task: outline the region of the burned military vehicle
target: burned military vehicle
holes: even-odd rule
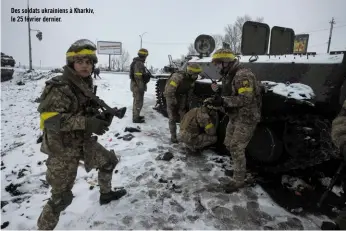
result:
[[[269,172],[283,172],[296,169],[305,169],[325,162],[338,155],[338,150],[333,144],[330,136],[331,122],[340,110],[343,101],[346,97],[346,52],[331,52],[327,54],[317,54],[313,52],[300,54],[293,53],[294,39],[295,35],[293,29],[274,26],[271,30],[267,24],[249,21],[243,25],[241,53],[238,58],[243,66],[251,69],[262,83],[267,86],[268,90],[263,96],[262,118],[256,129],[255,133],[246,150],[249,164]],[[186,62],[200,64],[205,72],[200,75],[208,76],[215,81],[221,78],[215,67],[211,62],[211,54],[215,48],[215,42],[210,35],[200,35],[195,42],[195,48],[200,55],[187,57]],[[194,92],[194,97],[189,100],[189,109],[199,106],[205,98],[211,97],[214,93],[211,88],[212,81],[207,78],[197,81]],[[156,82],[157,104],[155,109],[167,117],[165,100],[163,93],[167,76],[161,76]],[[223,144],[228,117],[220,112],[221,121],[218,131],[219,140],[216,146],[220,151],[225,150]]]
[[[1,53],[1,82],[7,81],[12,79],[13,77],[14,70],[11,68],[10,67],[13,67],[15,66],[15,61],[12,56],[7,55],[2,52]],[[6,66],[11,66],[9,67],[8,67]]]

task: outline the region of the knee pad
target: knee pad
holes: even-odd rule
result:
[[[72,191],[62,192],[55,200],[49,199],[48,203],[51,207],[54,213],[59,213],[63,211],[72,203],[73,197]]]

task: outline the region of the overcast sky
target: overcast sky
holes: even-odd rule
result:
[[[150,54],[147,60],[148,65],[161,68],[168,63],[168,53],[176,59],[187,52],[187,46],[200,34],[224,34],[224,27],[234,22],[237,16],[249,15],[253,17],[264,17],[264,22],[271,27],[278,26],[293,28],[296,34],[310,32],[309,51],[326,52],[330,26],[329,22],[333,16],[335,21],[331,46],[331,50],[346,50],[346,0],[291,0],[287,1],[269,0],[244,0],[240,1],[228,0],[146,0],[34,0],[30,0],[30,8],[90,8],[94,9],[94,14],[31,14],[31,16],[61,17],[63,22],[49,22],[31,23],[32,29],[40,29],[43,33],[43,40],[39,42],[32,31],[33,65],[39,66],[41,61],[41,66],[63,66],[65,62],[65,52],[74,41],[81,38],[86,38],[96,42],[98,40],[123,42],[123,49],[129,51],[132,60],[140,46],[140,34],[147,32],[143,37],[143,47],[148,49]],[[11,13],[11,8],[23,9],[27,7],[27,0],[1,0],[1,51],[14,57],[17,62],[28,65],[28,25],[24,22],[11,22],[11,16],[27,16],[23,14]],[[108,55],[99,55],[99,59],[102,64],[108,64]]]

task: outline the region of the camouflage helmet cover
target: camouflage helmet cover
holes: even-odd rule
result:
[[[138,56],[141,57],[147,57],[149,54],[147,49],[143,48],[141,48],[138,52]]]
[[[223,62],[232,62],[236,60],[236,57],[232,50],[226,48],[222,48],[217,50],[216,50],[214,54],[212,56],[212,63]]]
[[[73,63],[77,58],[90,58],[93,62],[95,65],[98,61],[98,59],[96,55],[96,51],[97,49],[95,44],[89,40],[87,39],[82,39],[75,41],[69,48],[66,53],[66,61],[69,65],[69,63]]]
[[[188,63],[187,68],[186,70],[188,74],[198,74],[202,72],[202,69],[200,65],[196,63]]]
[[[215,106],[210,103],[209,98],[208,98],[204,100],[202,106],[210,110],[214,110],[221,111],[224,109],[221,107]]]

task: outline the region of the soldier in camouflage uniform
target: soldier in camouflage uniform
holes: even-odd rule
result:
[[[148,55],[148,50],[143,48],[141,48],[138,52],[138,57],[134,58],[133,61],[130,66],[130,77],[131,81],[130,88],[133,94],[133,123],[141,123],[145,122],[144,116],[141,116],[140,113],[143,106],[144,98],[144,92],[147,91],[147,83],[149,82],[150,78],[150,74],[147,72],[144,64],[146,59]]]
[[[217,110],[219,109],[211,105],[204,104],[200,107],[194,108],[187,112],[183,117],[180,124],[179,140],[184,143],[191,153],[192,154],[198,154],[200,150],[217,142],[217,128],[219,121],[218,113]]]
[[[109,151],[104,148],[101,144],[97,142],[97,136],[92,136],[92,134],[101,135],[105,133],[108,129],[110,122],[103,119],[102,113],[96,112],[98,108],[70,80],[73,78],[92,91],[93,86],[91,74],[97,62],[96,49],[95,45],[90,41],[85,39],[81,39],[72,44],[66,54],[67,64],[62,75],[53,78],[47,82],[40,99],[41,99],[38,109],[41,120],[40,127],[43,131],[43,139],[40,151],[48,155],[47,164],[46,180],[51,187],[51,197],[45,205],[37,223],[39,230],[51,230],[55,228],[59,220],[60,214],[63,211],[71,204],[73,198],[72,189],[77,173],[80,160],[84,160],[84,165],[87,172],[94,168],[98,168],[98,181],[100,188],[100,196],[99,203],[102,205],[118,199],[126,194],[126,190],[111,191],[111,186],[112,174],[118,160],[113,150]]]
[[[346,99],[343,103],[343,104],[342,108],[338,116],[333,120],[331,133],[332,139],[336,146],[339,148],[342,155],[343,161],[346,161]],[[340,230],[346,230],[346,208],[344,208],[336,219],[335,221],[337,226]]]
[[[234,166],[234,171],[233,178],[229,184],[225,187],[229,193],[244,186],[246,174],[246,165],[245,150],[254,133],[257,124],[260,120],[261,116],[261,106],[262,102],[261,87],[254,74],[248,69],[242,67],[233,52],[229,49],[222,48],[216,51],[212,57],[212,63],[220,69],[220,74],[223,76],[222,81],[222,97],[211,98],[207,99],[212,105],[224,107],[226,112],[229,117],[229,122],[227,126],[224,143],[231,154]]]
[[[186,112],[187,102],[189,96],[193,93],[195,81],[197,80],[198,74],[202,71],[201,67],[197,64],[188,64],[186,71],[180,71],[173,73],[166,83],[165,88],[164,95],[166,99],[168,118],[169,116],[169,128],[171,136],[171,142],[176,143],[178,142],[176,132],[176,123],[180,121],[180,120]]]

